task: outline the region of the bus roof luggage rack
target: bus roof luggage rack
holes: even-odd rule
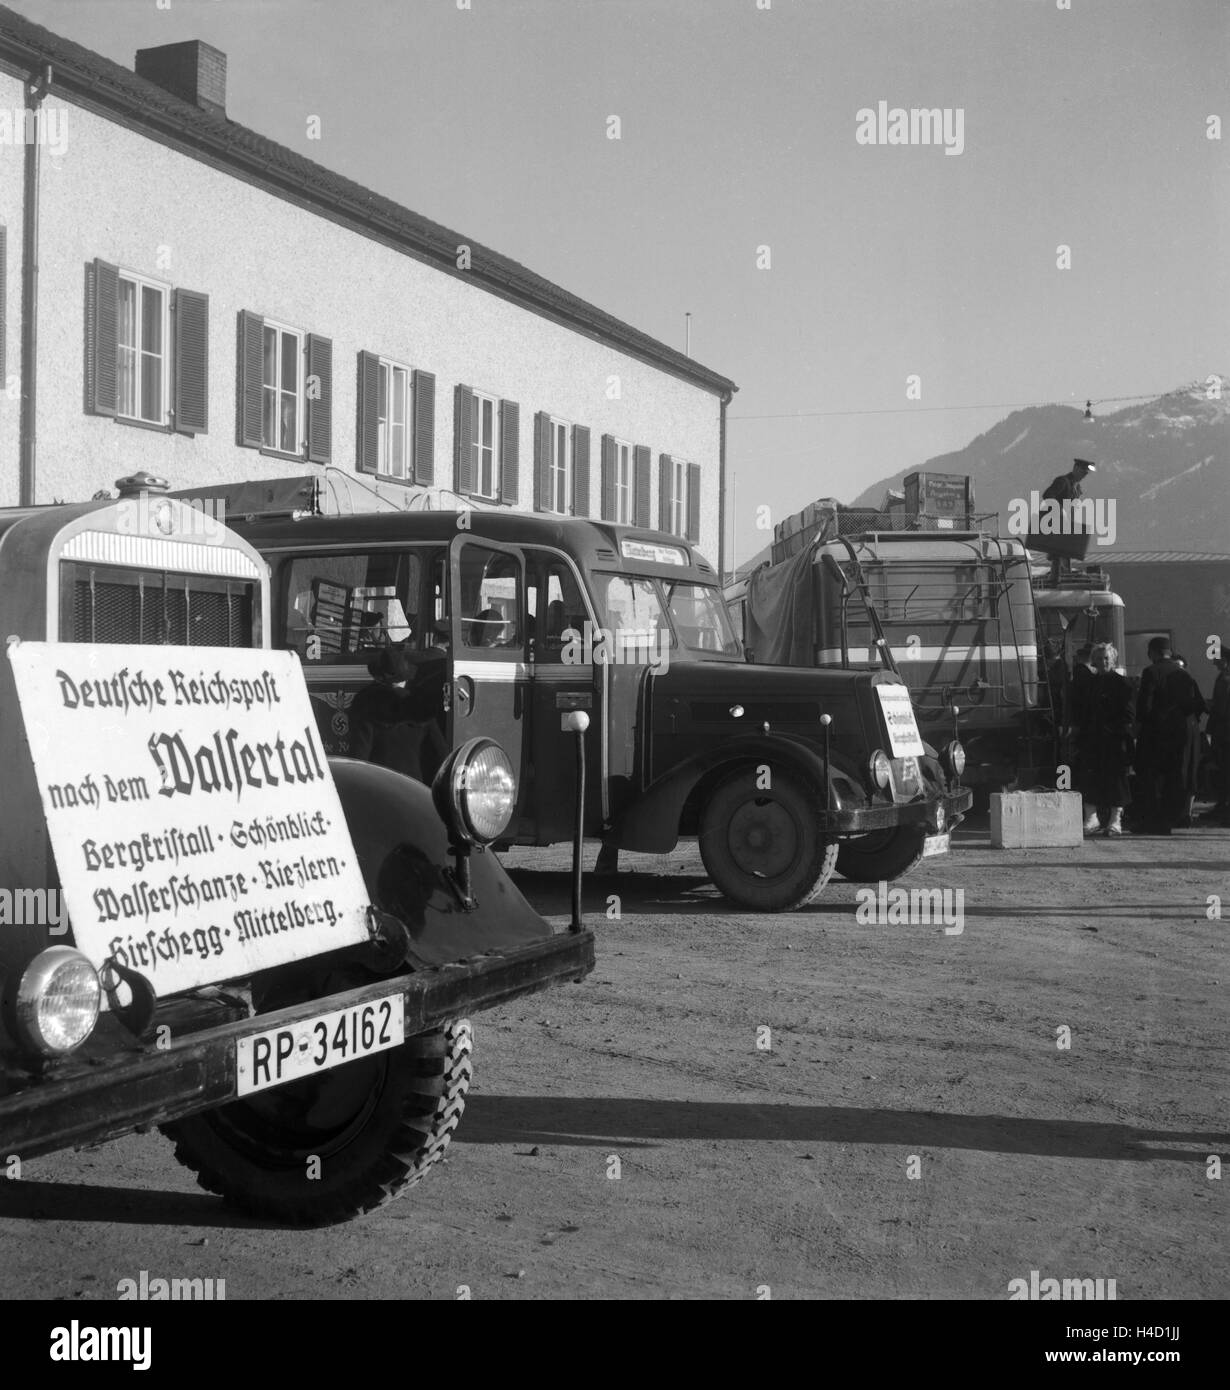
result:
[[[172,491],[169,496],[209,505],[217,520],[224,521],[229,516],[239,516],[251,519],[321,514],[319,478],[310,474],[284,478],[255,480],[229,484],[203,485],[199,487]],[[217,503],[223,504],[220,513]]]
[[[828,507],[813,502],[806,510],[787,518],[776,526],[771,551],[771,561],[775,564],[791,558],[819,539],[855,538],[876,533],[904,533],[950,535],[964,533],[999,534],[999,513],[968,512],[944,516],[905,512],[895,508],[888,510],[848,507],[835,503]]]

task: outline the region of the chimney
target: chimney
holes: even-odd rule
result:
[[[137,51],[135,68],[137,75],[214,115],[225,117],[226,54],[200,40],[190,40]]]

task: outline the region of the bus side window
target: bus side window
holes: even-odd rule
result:
[[[583,637],[588,616],[586,605],[571,568],[554,557],[527,552],[527,563],[531,567],[527,597],[529,616],[528,634],[535,641],[535,656],[538,661],[556,664],[561,663],[566,642],[565,633],[573,630],[579,639]]]
[[[459,569],[461,593],[458,597],[461,642],[471,650],[498,649],[505,651],[522,646],[521,616],[521,565],[514,555],[475,544],[466,544],[461,551]]]
[[[286,605],[284,611],[284,644],[309,664],[352,664],[368,660],[372,651],[396,643],[411,641],[419,624],[417,612],[420,594],[420,559],[414,552],[384,551],[297,557],[290,562],[286,580]]]

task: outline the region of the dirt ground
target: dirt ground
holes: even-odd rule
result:
[[[835,879],[815,906],[780,917],[730,914],[706,881],[692,845],[665,859],[627,855],[619,879],[587,882],[599,964],[589,980],[476,1016],[476,1085],[448,1164],[395,1204],[347,1226],[305,1232],[270,1229],[231,1215],[175,1164],[166,1141],[154,1135],[27,1163],[20,1182],[0,1183],[0,1298],[112,1299],[121,1278],[224,1278],[226,1299],[408,1298],[694,1298],[878,1297],[1004,1299],[1013,1278],[1115,1278],[1119,1299],[1225,1298],[1230,1292],[1226,1178],[1210,1178],[1209,1156],[1229,1162],[1225,921],[1207,917],[1207,894],[1230,895],[1230,832],[1210,829],[1028,852],[991,850],[985,826],[963,830],[950,857],[923,862],[903,885],[964,891],[964,930],[856,922],[856,887]],[[566,851],[509,855],[523,892],[562,925],[567,908]]]

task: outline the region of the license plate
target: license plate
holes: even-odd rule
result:
[[[285,1027],[254,1034],[236,1041],[237,1095],[241,1096],[315,1074],[362,1057],[399,1046],[405,1041],[403,1000],[399,992]]]
[[[950,835],[947,831],[940,834],[936,834],[925,837],[923,851],[924,858],[948,853],[950,848]]]

